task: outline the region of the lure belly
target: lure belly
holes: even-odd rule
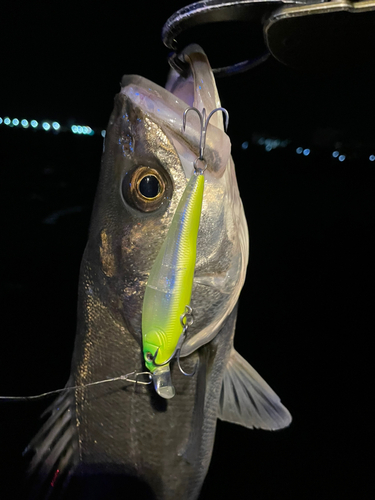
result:
[[[153,374],[155,389],[162,397],[169,398],[173,397],[175,393],[170,377],[169,361],[173,356],[183,331],[181,317],[190,303],[195,267],[197,239],[200,221],[204,187],[204,176],[202,171],[196,171],[191,177],[181,198],[171,223],[169,230],[151,270],[145,291],[142,314],[142,330],[143,350],[145,365]]]

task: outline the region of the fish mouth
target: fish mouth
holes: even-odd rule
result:
[[[202,112],[204,108],[208,114],[215,109],[221,107],[216,85],[210,65],[206,55],[201,47],[196,44],[190,44],[179,54],[179,58],[185,61],[189,69],[186,74],[182,75],[172,68],[169,73],[166,85],[166,89],[184,102],[190,107],[193,107]],[[192,165],[197,157],[197,150],[191,155],[186,155],[186,151],[178,147],[175,140],[174,144],[178,152],[187,178],[191,177],[193,170]],[[208,181],[212,177],[222,177],[226,166],[226,161],[222,161],[220,169],[207,167],[205,174]],[[214,113],[209,123],[224,133],[224,125],[222,113]],[[185,126],[192,119],[191,114],[186,120]],[[200,124],[194,124],[195,128],[200,131]],[[205,152],[205,159],[209,165],[209,160]],[[216,147],[220,143],[216,142]]]
[[[204,51],[198,44],[191,44],[184,49],[178,56],[185,61],[189,69],[186,74],[182,75],[172,68],[170,70],[165,88],[174,95],[182,100],[190,107],[194,107],[201,111],[205,108],[208,113],[221,106],[220,101],[211,67]],[[224,132],[224,125],[222,113],[216,113],[211,118],[210,123]]]
[[[199,155],[200,135],[200,119],[196,113],[189,113],[184,131],[183,128],[183,114],[188,107],[193,106],[201,112],[206,109],[207,115],[215,109],[221,106],[215,82],[209,62],[204,52],[199,46],[194,44],[187,47],[182,54],[190,69],[186,77],[182,76],[173,69],[170,70],[165,89],[138,75],[125,75],[122,79],[122,84],[121,94],[125,95],[138,107],[165,131],[172,142],[179,156],[186,178],[190,178],[193,171],[193,163]],[[230,155],[231,147],[229,138],[225,132],[222,113],[214,113],[208,125],[204,157],[208,166],[205,174],[208,179],[212,177],[221,178],[225,172]]]

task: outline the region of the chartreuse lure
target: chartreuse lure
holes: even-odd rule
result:
[[[171,398],[176,393],[171,380],[169,363],[176,356],[181,372],[185,375],[194,375],[185,373],[182,369],[179,362],[179,356],[188,326],[192,324],[193,317],[190,305],[196,258],[197,239],[201,215],[204,187],[204,172],[207,166],[203,156],[205,144],[207,127],[212,114],[220,110],[226,115],[226,128],[229,120],[228,112],[223,108],[217,108],[210,113],[207,119],[205,108],[201,114],[196,108],[186,108],[183,117],[183,129],[185,130],[187,113],[192,110],[198,113],[201,124],[200,153],[194,164],[194,172],[187,185],[180,200],[165,239],[154,263],[146,286],[142,314],[142,329],[143,351],[146,368],[152,373],[155,389],[159,395],[165,398]]]

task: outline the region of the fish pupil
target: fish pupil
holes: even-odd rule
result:
[[[153,175],[148,175],[143,178],[139,184],[139,190],[142,195],[147,198],[154,198],[158,195],[160,186],[158,179]]]

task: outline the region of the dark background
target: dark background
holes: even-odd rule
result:
[[[338,71],[332,63],[332,72],[316,73],[298,72],[271,59],[249,73],[217,81],[222,103],[229,111],[232,152],[250,231],[250,260],[246,283],[241,296],[235,345],[237,349],[259,372],[279,395],[295,419],[289,429],[273,433],[253,431],[219,421],[211,466],[200,499],[250,498],[256,500],[291,499],[369,499],[374,497],[372,457],[373,384],[374,182],[375,164],[368,159],[375,152],[373,59],[361,66]],[[0,126],[1,162],[1,304],[0,395],[28,395],[63,387],[68,377],[74,339],[79,265],[85,243],[100,164],[102,139],[98,132],[106,126],[122,74],[139,74],[163,86],[168,72],[167,49],[161,44],[160,31],[167,18],[186,2],[140,2],[103,3],[98,9],[87,3],[69,9],[64,2],[40,9],[36,4],[13,4],[11,16],[2,20],[0,117],[56,120],[66,127],[74,123],[91,125],[98,133],[90,137]],[[12,403],[0,402],[1,499],[22,498],[23,449],[39,425],[38,418],[48,401]],[[200,42],[214,66],[233,63],[252,53],[255,45],[248,27],[216,26],[185,35],[184,42]],[[289,141],[267,152],[259,138]],[[342,162],[332,157],[334,149],[346,156]],[[311,149],[308,156],[295,153],[298,147]]]

